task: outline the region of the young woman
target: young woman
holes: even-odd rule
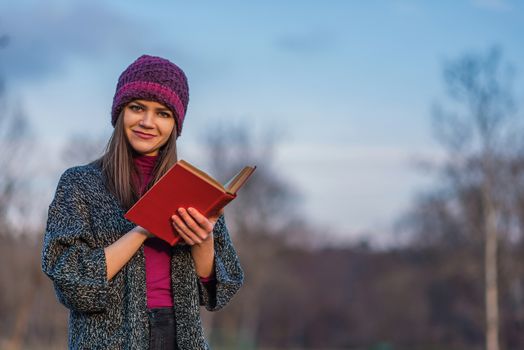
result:
[[[42,253],[42,269],[53,282],[58,300],[70,310],[69,327],[69,349],[207,349],[208,345],[204,339],[200,316],[200,305],[211,311],[223,308],[242,285],[243,273],[226,227],[223,215],[207,218],[192,208],[182,208],[171,217],[173,226],[184,242],[171,247],[142,228],[125,219],[124,214],[151,185],[155,183],[177,159],[176,141],[181,132],[189,97],[186,76],[180,68],[166,59],[144,55],[132,63],[119,77],[112,108],[112,121],[114,131],[103,156],[92,163],[66,170],[59,181],[55,196],[50,206]]]

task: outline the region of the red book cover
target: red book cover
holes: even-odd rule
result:
[[[185,161],[181,160],[166,172],[159,181],[146,192],[125,215],[125,218],[144,228],[156,236],[164,240],[173,246],[181,239],[172,225],[171,216],[177,212],[178,208],[194,207],[204,215],[210,217],[221,209],[236,197],[236,190],[244,184],[255,168],[246,166],[239,174],[247,168],[251,169],[246,176],[236,176],[233,180],[239,179],[241,181],[232,181],[240,183],[236,186],[235,193],[231,193],[211,177]]]

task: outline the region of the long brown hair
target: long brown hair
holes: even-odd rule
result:
[[[133,160],[133,157],[136,153],[127,139],[124,128],[123,117],[125,106],[116,122],[114,130],[109,140],[104,155],[96,161],[101,167],[104,177],[105,184],[107,188],[116,198],[124,210],[129,209],[139,198],[137,179],[138,179],[138,173]],[[177,161],[177,154],[176,145],[177,131],[176,124],[167,142],[159,151],[159,157],[155,166],[152,181],[148,184],[147,188],[149,188],[164,175],[169,168]]]

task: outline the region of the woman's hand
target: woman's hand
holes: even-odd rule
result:
[[[173,224],[174,227],[177,232],[187,244],[192,246],[197,245],[201,245],[210,241],[212,241],[213,237],[212,233],[216,222],[218,218],[223,212],[223,209],[215,216],[208,218],[203,215],[197,210],[191,207],[187,209],[179,208],[178,213],[172,216]]]
[[[185,209],[180,207],[178,214],[172,215],[173,225],[175,229],[185,242],[191,246],[191,253],[195,266],[196,273],[203,278],[207,278],[214,275],[214,251],[213,230],[218,218],[223,213],[223,209],[215,216],[207,218],[195,209],[191,208]]]

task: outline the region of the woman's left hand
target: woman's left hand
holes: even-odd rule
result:
[[[175,229],[181,237],[187,244],[192,246],[196,245],[198,246],[213,240],[213,232],[214,226],[219,216],[223,213],[223,209],[215,216],[208,218],[203,215],[197,210],[191,207],[186,210],[185,208],[179,208],[177,214],[172,215],[173,225]]]

